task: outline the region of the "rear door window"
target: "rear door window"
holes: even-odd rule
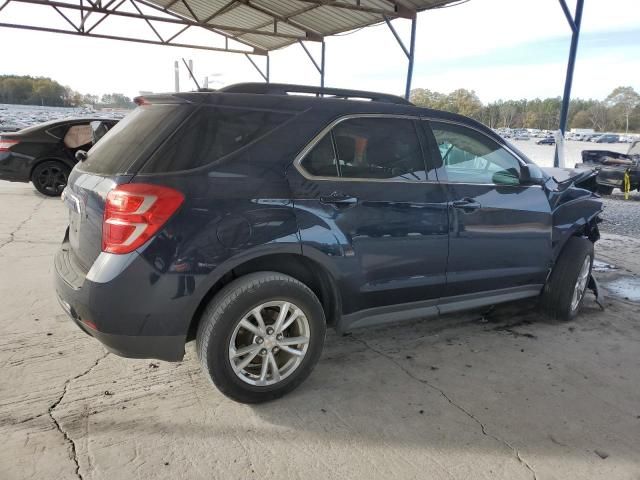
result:
[[[347,119],[337,124],[305,157],[301,163],[302,168],[310,174],[317,177],[331,177],[338,176],[345,179],[364,179],[410,181],[425,180],[426,174],[423,156],[414,121],[409,119],[390,117],[361,117]]]
[[[206,165],[236,152],[269,133],[292,117],[291,113],[239,108],[202,106],[180,127],[146,165],[142,168],[141,173],[152,173],[188,170]]]

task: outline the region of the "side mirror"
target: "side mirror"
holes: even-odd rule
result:
[[[492,176],[492,183],[499,185],[519,185],[521,182],[518,176],[517,169],[511,168],[506,170],[502,170],[494,173]]]
[[[79,150],[75,152],[75,157],[78,162],[83,162],[87,159],[88,155],[86,151],[82,150]]]
[[[544,175],[542,171],[537,165],[533,164],[527,164],[520,167],[520,183],[523,185],[543,185],[545,181]]]

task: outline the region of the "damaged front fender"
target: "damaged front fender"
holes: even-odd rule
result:
[[[550,176],[544,186],[547,192],[551,209],[553,223],[552,236],[553,259],[555,261],[566,242],[572,236],[584,236],[594,243],[600,238],[598,225],[601,221],[600,215],[603,210],[603,204],[601,198],[594,192],[596,187],[595,180],[598,171],[592,170],[560,169],[543,169]]]

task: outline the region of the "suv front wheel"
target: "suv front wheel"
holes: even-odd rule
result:
[[[296,388],[311,372],[319,358],[323,347],[326,329],[324,312],[316,295],[305,285],[292,277],[274,272],[257,272],[238,278],[223,288],[211,301],[204,312],[198,328],[196,349],[203,369],[221,392],[233,400],[244,403],[258,403],[276,399]]]
[[[584,300],[594,259],[594,244],[586,238],[580,237],[570,237],[560,254],[542,293],[541,306],[545,313],[552,318],[560,320],[570,320],[576,316]]]

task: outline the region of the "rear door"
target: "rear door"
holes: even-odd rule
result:
[[[531,286],[542,287],[551,264],[552,247],[551,242],[552,221],[549,202],[541,185],[521,185],[519,179],[521,161],[508,148],[478,129],[464,124],[432,120],[424,123],[435,144],[435,155],[440,155],[441,165],[437,172],[440,182],[446,187],[449,203],[449,258],[447,268],[447,283],[444,296],[448,297],[502,289],[525,290]]]
[[[118,185],[130,181],[136,163],[147,159],[167,133],[175,128],[179,122],[189,111],[188,107],[174,104],[140,106],[106,133],[98,143],[89,151],[87,160],[78,163],[70,175],[67,186],[63,194],[63,199],[69,210],[69,240],[72,252],[85,271],[91,267],[101,251],[103,213],[107,193]]]
[[[341,289],[344,313],[389,305],[432,300],[434,305],[444,288],[447,247],[447,213],[444,192],[425,168],[422,146],[418,132],[419,124],[414,118],[376,115],[344,118],[318,137],[287,173],[292,190],[304,253],[308,255],[321,255],[321,260],[332,265]]]

